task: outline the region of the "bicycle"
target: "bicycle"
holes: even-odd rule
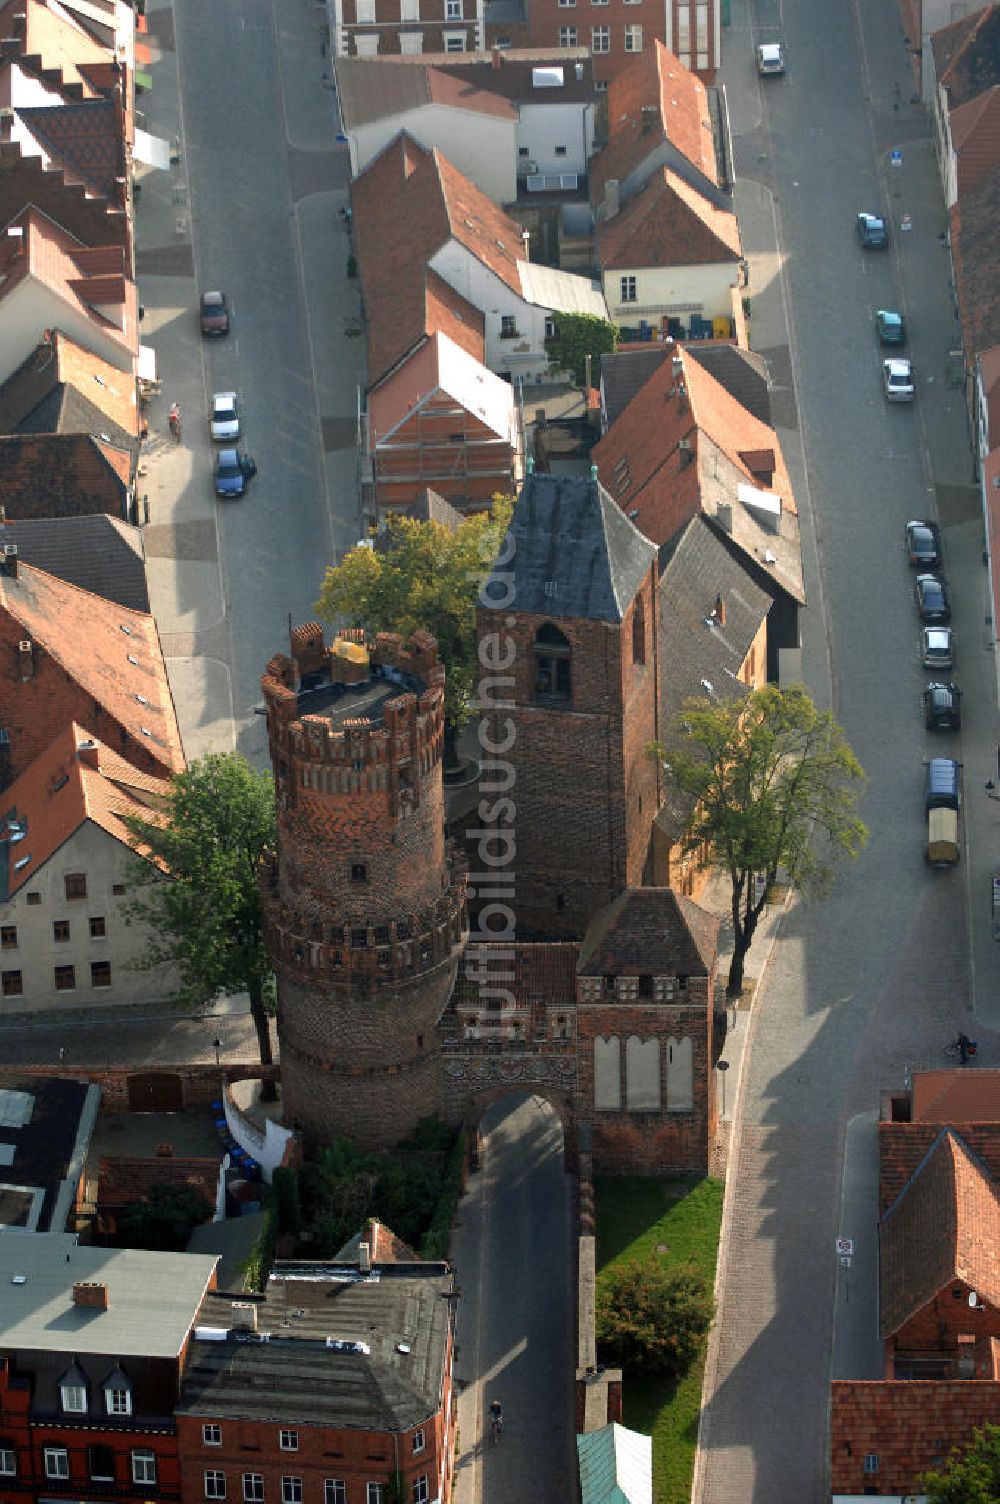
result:
[[[502,1416],[494,1414],[491,1421],[493,1445],[496,1445],[502,1433],[503,1424]]]
[[[977,1042],[963,1035],[959,1035],[943,1047],[943,1054],[950,1059],[958,1058],[965,1064],[976,1057],[978,1048]],[[963,1057],[963,1040],[964,1042],[964,1060]]]

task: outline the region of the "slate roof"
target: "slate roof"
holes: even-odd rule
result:
[[[623,204],[618,214],[596,225],[600,265],[604,271],[629,267],[649,267],[705,265],[721,263],[738,264],[743,254],[738,222],[734,212],[717,207],[666,166],[650,174],[643,187]]]
[[[14,1072],[0,1074],[0,1145],[13,1146],[11,1162],[0,1165],[0,1181],[18,1191],[19,1215],[9,1224],[0,1210],[0,1226],[17,1225],[38,1233],[64,1231],[75,1204],[77,1188],[84,1169],[100,1096],[99,1089],[84,1081],[55,1077],[20,1077]],[[21,1120],[16,1112],[12,1123],[4,1109],[9,1094],[29,1099],[30,1107]]]
[[[137,449],[139,419],[134,380],[56,328],[0,386],[0,434],[29,433],[106,433],[117,447]]]
[[[323,1266],[276,1266],[262,1297],[255,1297],[258,1332],[271,1332],[267,1343],[192,1340],[177,1413],[285,1423],[290,1415],[304,1423],[369,1431],[405,1430],[428,1420],[440,1407],[449,1327],[449,1300],[455,1280],[444,1263],[379,1264],[377,1278],[364,1279],[355,1264],[333,1262]],[[228,1329],[231,1324],[231,1301],[210,1293],[198,1313],[198,1328]],[[339,1351],[326,1345],[327,1337],[366,1344],[371,1352]]]
[[[17,117],[54,165],[66,169],[67,183],[82,182],[89,191],[116,206],[123,206],[126,201],[125,185],[126,167],[124,143],[118,105],[111,99],[93,99],[75,103],[29,108],[19,107]]]
[[[0,575],[0,628],[6,617],[20,639],[29,639],[84,691],[98,713],[107,715],[123,736],[122,749],[131,743],[147,757],[155,758],[166,776],[185,767],[174,707],[155,621],[147,614],[131,611],[26,565],[20,565],[16,579]],[[5,717],[14,743],[21,738],[24,721],[29,722],[24,741],[37,738],[38,697],[27,693],[22,696],[10,695]]]
[[[592,202],[596,204],[603,198],[605,185],[610,179],[626,180],[666,139],[714,186],[719,182],[706,87],[657,39],[652,48],[648,48],[610,81],[608,92],[608,144],[591,161],[588,167]]]
[[[951,210],[951,247],[962,329],[963,344],[967,360],[972,363],[980,352],[1000,343],[1000,282],[996,274],[996,233],[1000,218],[1000,164],[985,170]]]
[[[519,1012],[542,1016],[546,1007],[557,1006],[573,1007],[576,999],[576,974],[579,946],[573,942],[538,942],[496,947],[497,965],[490,967],[490,948],[477,945],[470,953],[468,965],[460,963],[449,1011],[464,1015],[490,1012],[490,1002],[483,999],[483,986],[480,971],[503,977],[503,987],[514,995],[514,1006]],[[474,957],[485,957],[485,965],[480,967]]]
[[[1000,1307],[1000,1198],[997,1185],[954,1132],[945,1128],[894,1204],[882,1218],[880,1233],[880,1336],[888,1339],[950,1283],[957,1280],[975,1290],[989,1306]]]
[[[592,478],[531,474],[524,481],[509,529],[516,546],[513,558],[502,565],[503,580],[487,582],[480,599],[487,608],[492,594],[503,593],[505,611],[507,584],[513,571],[516,609],[520,615],[544,615],[558,619],[622,620],[655,559],[655,549],[623,514],[597,480]]]
[[[951,112],[1000,82],[1000,5],[993,3],[935,32],[931,38],[937,84],[947,89],[948,107]]]
[[[146,576],[142,529],[103,513],[95,513],[87,516],[8,520],[0,528],[0,544],[13,542],[17,547],[20,561],[132,611],[150,613]]]
[[[127,519],[130,484],[134,474],[137,447],[130,443],[124,449],[86,432],[54,433],[45,432],[0,436],[0,502],[9,518],[77,517],[93,513],[106,513],[113,517]]]
[[[3,828],[0,838],[0,900],[7,900],[35,879],[48,860],[88,821],[127,848],[131,846],[125,820],[129,815],[152,819],[150,800],[164,800],[170,792],[168,782],[141,774],[124,759],[72,721],[0,796]],[[96,770],[81,762],[80,746],[94,746],[100,765]],[[25,833],[16,841],[7,838],[12,823]]]
[[[432,521],[446,528],[450,532],[455,532],[463,519],[462,514],[437,492],[428,487],[422,489],[414,501],[405,506],[395,506],[383,508],[386,521],[398,516],[417,521]],[[390,551],[392,545],[390,532],[386,529],[378,532],[375,539],[375,550],[382,552]]]
[[[654,976],[709,975],[716,960],[719,920],[691,900],[669,888],[628,888],[593,918],[581,943],[577,969],[578,975],[591,976],[650,974]]]

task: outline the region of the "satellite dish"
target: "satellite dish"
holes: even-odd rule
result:
[[[968,1299],[968,1304],[971,1308],[976,1309],[978,1302],[978,1298],[976,1292],[973,1290],[969,1292]]]

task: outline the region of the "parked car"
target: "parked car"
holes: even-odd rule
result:
[[[930,759],[927,764],[925,791],[925,810],[937,808],[959,809],[961,805],[961,763],[954,759],[948,758],[936,757]]]
[[[948,808],[936,807],[927,811],[927,834],[926,859],[931,866],[938,868],[948,868],[956,865],[960,857],[959,819],[957,810]]]
[[[785,49],[781,43],[772,42],[758,45],[756,49],[756,64],[758,73],[765,76],[770,75],[783,75],[786,67]]]
[[[236,448],[224,448],[217,452],[215,475],[215,485],[216,495],[223,498],[242,497],[245,492],[248,478],[245,466],[245,459]]]
[[[946,626],[928,626],[923,628],[921,635],[921,662],[924,667],[934,670],[950,669],[953,665],[954,652],[952,628]]]
[[[926,727],[930,730],[958,730],[961,724],[961,692],[954,683],[942,683],[934,682],[927,686],[923,694],[923,701]]]
[[[212,439],[218,441],[232,441],[238,439],[240,432],[240,424],[237,394],[232,391],[213,394],[210,424]]]
[[[907,554],[910,564],[928,569],[937,568],[942,562],[940,531],[938,525],[929,520],[911,520],[906,524],[905,537]]]
[[[930,624],[943,624],[950,621],[951,612],[949,594],[945,582],[938,576],[931,574],[919,574],[916,579],[915,592],[918,613],[922,622]]]
[[[902,402],[912,402],[914,398],[914,380],[912,363],[909,359],[897,357],[883,360],[883,378],[885,394],[888,401],[897,403]]]
[[[885,248],[888,244],[888,229],[886,221],[883,216],[862,212],[856,215],[856,228],[860,244],[864,249],[877,248]]]
[[[212,337],[225,335],[229,332],[230,322],[228,306],[226,295],[220,291],[206,291],[201,294],[200,307],[201,332],[205,335]]]
[[[875,322],[878,339],[881,344],[889,346],[903,346],[906,341],[906,331],[905,322],[902,315],[896,311],[885,309],[878,309],[875,314]]]

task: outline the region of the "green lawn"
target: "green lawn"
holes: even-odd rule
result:
[[[659,1257],[669,1264],[696,1263],[711,1287],[714,1282],[724,1190],[722,1181],[681,1177],[597,1177],[596,1184],[598,1282],[618,1261]],[[689,1504],[700,1403],[703,1364],[699,1363],[678,1383],[624,1376],[624,1424],[653,1438],[654,1504]]]

